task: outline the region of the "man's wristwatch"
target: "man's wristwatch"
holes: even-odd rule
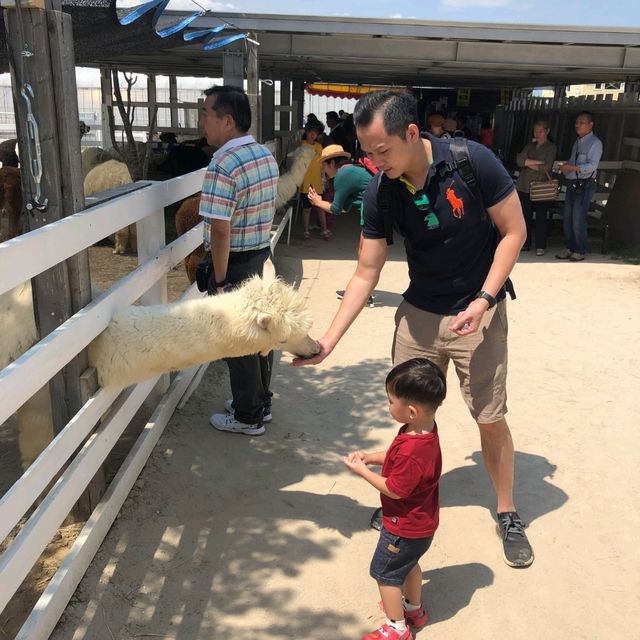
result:
[[[215,285],[216,288],[223,288],[229,285],[229,283],[226,279],[220,282],[216,282]]]
[[[474,299],[478,299],[480,298],[485,299],[488,303],[488,310],[495,306],[497,302],[496,298],[492,295],[485,291],[481,290],[475,295]]]

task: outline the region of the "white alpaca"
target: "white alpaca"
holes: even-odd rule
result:
[[[37,331],[34,316],[31,283],[28,281],[0,295],[0,370],[7,366],[31,347],[37,340]],[[53,422],[48,386],[45,385],[17,410],[18,438],[22,467],[25,471],[51,441],[54,435],[52,426]]]
[[[84,188],[85,196],[89,196],[131,183],[132,179],[126,164],[115,160],[109,160],[90,170],[84,181]],[[136,225],[133,224],[120,230],[115,233],[115,243],[114,254],[122,254],[126,253],[128,243],[134,253],[137,249],[137,242]]]
[[[291,162],[290,169],[285,173],[281,175],[278,181],[275,208],[277,209],[286,204],[289,200],[295,196],[297,189],[301,186],[307,170],[315,156],[315,150],[308,145],[302,145],[286,156]]]
[[[259,353],[265,354],[274,349],[285,350],[294,354],[307,357],[318,352],[317,343],[307,335],[313,321],[306,302],[293,288],[280,280],[264,281],[257,276],[248,280],[237,289],[225,294],[155,306],[131,306],[116,312],[107,328],[89,346],[89,360],[97,370],[99,381],[103,387],[124,387],[162,373],[228,357],[236,357]]]
[[[100,147],[85,147],[81,153],[81,159],[83,178],[85,178],[92,169],[101,164],[113,159],[113,156],[106,150]]]

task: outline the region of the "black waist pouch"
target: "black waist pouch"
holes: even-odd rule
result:
[[[198,263],[196,270],[196,282],[198,290],[202,292],[207,292],[209,288],[209,283],[213,273],[213,266],[210,257],[208,257]]]

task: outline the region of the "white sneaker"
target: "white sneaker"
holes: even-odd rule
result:
[[[258,436],[265,433],[265,429],[263,425],[254,424],[252,425],[239,422],[231,415],[225,414],[213,414],[210,419],[211,425],[218,430],[223,431],[254,436]]]
[[[224,406],[226,412],[232,415],[234,414],[233,399],[229,399],[225,401]],[[270,411],[268,413],[264,413],[263,418],[263,423],[268,423],[272,421],[273,417]]]

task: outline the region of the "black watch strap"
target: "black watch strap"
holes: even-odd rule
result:
[[[215,283],[216,288],[222,288],[228,285],[229,283],[225,278],[223,281]]]
[[[496,298],[492,295],[485,291],[481,290],[476,294],[474,299],[480,298],[485,299],[488,303],[488,308],[490,309],[495,306],[497,302]]]

